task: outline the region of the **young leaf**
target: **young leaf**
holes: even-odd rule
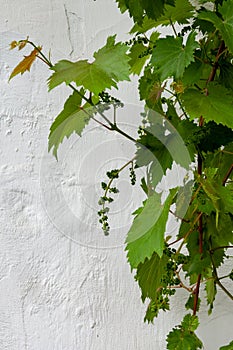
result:
[[[233,112],[233,101],[231,92],[227,89],[221,85],[213,82],[208,84],[207,91],[200,91],[196,89],[191,88],[186,90],[182,96],[182,100],[185,108],[191,119],[199,118],[201,115],[207,121],[213,120],[218,124],[220,123],[229,127],[229,128],[233,128],[233,120],[232,116]]]
[[[217,15],[217,14],[210,11],[203,11],[199,14],[198,18],[204,20],[209,21],[215,25],[215,26],[220,32],[224,41],[231,53],[233,53],[233,43],[232,39],[233,33],[233,15],[232,17],[233,9],[233,0],[227,0],[229,1],[224,1],[222,5],[218,7],[218,11],[222,16],[223,20],[218,16]]]
[[[128,233],[126,240],[127,245],[126,249],[128,252],[127,256],[130,264],[132,268],[136,268],[139,264],[144,262],[146,258],[150,259],[152,257],[153,253],[157,253],[159,257],[162,257],[164,246],[164,235],[170,207],[173,199],[177,191],[176,189],[172,189],[164,204],[161,204],[161,196],[157,193],[155,193],[146,201],[145,206],[141,213],[135,218],[133,223]]]
[[[175,37],[170,36],[158,40],[156,47],[153,52],[151,61],[152,65],[154,65],[161,77],[161,80],[174,76],[176,79],[182,77],[186,67],[192,62],[194,61],[193,52],[198,47],[198,43],[195,40],[196,32],[191,32],[187,40],[186,46],[183,46],[183,41],[181,37],[173,38]]]
[[[27,56],[25,56],[23,60],[15,67],[10,76],[9,80],[10,80],[14,77],[19,74],[21,74],[21,75],[27,71],[30,71],[30,69],[38,54],[38,50],[40,51],[42,48],[43,47],[38,47],[38,49],[35,49]]]
[[[181,324],[173,329],[168,335],[167,338],[167,349],[170,350],[193,350],[202,349],[203,347],[202,343],[198,337],[196,336],[194,332],[198,326],[198,320],[197,316],[193,316],[189,314],[184,317],[184,318]]]
[[[72,133],[76,132],[80,137],[83,130],[90,119],[90,118],[93,113],[93,107],[87,106],[81,107],[81,103],[82,99],[78,93],[74,92],[67,100],[65,103],[63,111],[59,114],[51,126],[50,130],[49,141],[49,152],[53,147],[53,154],[57,159],[57,151],[59,146],[62,142],[65,137],[69,138]]]

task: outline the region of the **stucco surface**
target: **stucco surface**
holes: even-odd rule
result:
[[[116,135],[109,135],[91,123],[80,140],[74,135],[60,147],[58,163],[47,151],[47,139],[51,122],[61,109],[66,98],[70,93],[66,87],[58,88],[48,94],[46,80],[50,73],[41,62],[37,62],[28,73],[8,83],[9,74],[22,56],[22,52],[9,51],[9,42],[30,36],[31,40],[43,45],[45,52],[51,51],[52,59],[67,58],[91,58],[93,51],[103,45],[108,35],[118,32],[120,39],[125,37],[131,22],[120,14],[113,1],[51,0],[0,0],[1,15],[0,28],[0,128],[1,136],[0,165],[0,350],[165,350],[165,336],[172,326],[180,322],[183,315],[182,300],[186,295],[180,293],[174,302],[177,311],[161,315],[154,325],[144,325],[143,319],[146,306],[141,303],[140,293],[126,260],[123,243],[129,224],[130,214],[143,197],[140,193],[135,199],[126,180],[127,174],[123,175],[119,185],[125,196],[119,196],[113,206],[112,223],[112,234],[106,239],[98,228],[97,201],[100,191],[99,181],[107,169],[121,164],[133,154],[133,145]],[[217,310],[208,319],[205,306],[201,315],[203,323],[199,333],[208,350],[217,350],[219,346],[231,340],[233,316],[231,304],[220,291],[216,302]],[[123,97],[128,112],[118,117],[129,131],[135,134],[135,121],[125,118],[135,110],[140,110],[136,89],[130,85],[122,84],[121,91],[115,94]]]

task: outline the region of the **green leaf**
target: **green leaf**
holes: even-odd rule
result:
[[[194,8],[188,0],[175,0],[173,5],[169,4],[166,4],[164,8],[164,14],[160,15],[157,20],[153,20],[154,16],[145,16],[143,19],[142,23],[140,23],[140,25],[136,22],[132,29],[131,28],[131,33],[135,33],[136,32],[140,33],[144,33],[149,30],[155,28],[160,25],[169,25],[172,23],[186,24],[187,23],[189,18],[192,17]]]
[[[233,90],[233,66],[230,62],[226,62],[224,61],[219,63],[220,71],[219,80],[221,84],[225,86],[225,87]]]
[[[195,299],[195,295],[193,294],[191,294],[185,305],[185,308],[188,310],[193,310],[194,308]],[[201,302],[200,298],[198,298],[197,309],[198,312],[200,308],[200,302]]]
[[[150,56],[149,54],[144,55],[148,48],[141,43],[136,43],[136,44],[132,46],[129,56],[130,58],[129,65],[130,63],[131,68],[130,72],[139,76],[146,62]]]
[[[146,259],[144,262],[139,264],[135,278],[138,282],[142,292],[142,297],[143,303],[147,297],[153,300],[156,299],[158,291],[156,290],[163,285],[162,281],[161,281],[164,273],[164,269],[166,266],[168,258],[165,254],[160,258],[155,252],[150,259]]]
[[[50,90],[64,82],[68,85],[72,82],[75,82],[77,86],[81,86],[97,95],[102,91],[108,88],[114,87],[117,88],[117,82],[124,80],[129,80],[130,68],[129,63],[128,65],[129,57],[125,54],[128,49],[126,45],[119,43],[115,44],[115,37],[109,37],[106,45],[94,54],[95,60],[94,62],[90,63],[86,60],[82,60],[75,62],[71,62],[67,60],[61,60],[51,68],[54,72],[49,79],[49,88]]]
[[[209,152],[207,151],[213,152],[217,149],[228,144],[229,143],[233,141],[233,131],[232,129],[222,125],[223,124],[217,124],[213,121],[204,124],[203,127],[199,128],[197,126],[197,130],[196,133],[192,136],[194,136],[196,145],[198,150],[200,151]]]
[[[215,283],[214,279],[207,279],[205,286],[205,288],[207,296],[207,302],[209,306],[210,304],[209,315],[212,311],[213,307],[213,305],[217,291],[216,287],[216,283]]]
[[[163,13],[164,9],[164,4],[165,6],[166,1],[162,0],[150,1],[152,0],[141,0],[141,4],[142,3],[146,13],[149,18],[155,19],[159,18],[159,16]],[[134,2],[137,2],[137,0],[136,1],[134,0]]]
[[[156,22],[156,26],[161,25],[170,25],[171,23],[175,23],[184,24],[189,23],[187,20],[193,16],[193,12],[194,8],[188,0],[176,0],[174,6],[172,6],[168,4],[165,6],[165,10],[163,15],[161,17],[160,16]]]
[[[232,39],[233,33],[233,15],[232,17],[233,9],[233,0],[223,1],[223,5],[218,7],[218,12],[222,15],[223,21],[219,16],[218,18],[217,14],[210,11],[203,11],[199,14],[198,18],[204,20],[209,21],[215,25],[215,26],[220,32],[224,41],[228,48],[231,53],[233,53],[233,43]]]
[[[206,91],[200,91],[196,89],[192,88],[186,90],[182,96],[182,100],[185,108],[187,112],[192,120],[201,116],[207,121],[213,120],[218,124],[220,123],[229,127],[229,128],[233,128],[233,117],[232,119],[233,111],[233,104],[232,93],[227,89],[221,85],[213,82],[208,84],[208,87]]]
[[[222,182],[227,174],[232,164],[233,148],[233,143],[230,143],[218,152],[216,153],[207,155],[205,162],[205,166],[211,168],[218,168],[218,170],[216,174],[216,177],[218,177],[218,182]],[[229,179],[233,179],[233,172],[229,175]]]
[[[167,338],[167,349],[170,350],[193,350],[202,349],[203,347],[202,343],[199,338],[195,335],[194,331],[198,326],[198,320],[197,316],[193,316],[189,314],[184,317],[184,318],[181,324],[173,329],[168,335]]]
[[[83,130],[90,119],[90,117],[93,113],[93,107],[88,106],[81,108],[81,103],[82,99],[78,93],[74,92],[67,100],[65,103],[63,111],[59,114],[51,126],[50,130],[49,141],[49,152],[53,147],[53,154],[57,159],[57,151],[59,146],[62,142],[65,137],[69,138],[72,133],[76,132],[80,137]]]
[[[199,323],[198,318],[197,316],[193,316],[189,314],[188,314],[184,316],[184,318],[181,323],[181,329],[182,327],[185,331],[194,332],[198,327]]]
[[[196,32],[191,32],[188,38],[185,46],[183,46],[183,39],[180,37],[175,38],[171,36],[157,40],[157,45],[153,52],[151,61],[152,65],[154,65],[161,77],[161,80],[174,76],[176,79],[182,77],[186,67],[194,60],[193,51],[198,47],[198,43],[195,40]]]
[[[170,207],[177,190],[173,189],[174,190],[170,190],[170,194],[163,205],[161,203],[161,197],[158,193],[154,193],[151,197],[148,198],[145,204],[143,211],[135,218],[126,238],[126,242],[127,244],[126,249],[128,252],[127,256],[130,264],[132,268],[136,268],[139,264],[144,262],[146,258],[150,259],[152,257],[153,253],[157,253],[159,257],[162,257],[164,246],[164,235]]]
[[[224,214],[220,213],[218,221],[218,226],[216,226],[216,216],[213,214],[209,215],[211,216],[206,217],[207,227],[207,231],[206,235],[208,240],[211,241],[211,248],[214,252],[212,257],[213,257],[215,264],[216,267],[218,267],[222,264],[224,256],[224,249],[219,249],[215,250],[215,248],[227,246],[231,243],[233,243],[233,218],[232,214]]]
[[[156,106],[157,106],[161,97],[162,91],[163,93],[163,88],[160,80],[158,74],[152,72],[151,67],[146,67],[144,71],[144,75],[140,78],[139,83],[139,88],[140,100],[145,100],[148,107],[156,110]]]
[[[190,86],[195,83],[196,83],[201,79],[202,75],[203,67],[203,63],[198,60],[195,60],[197,61],[191,63],[185,70],[184,74],[182,78],[182,83],[186,86]]]
[[[202,184],[203,189],[207,195],[211,200],[216,211],[217,212],[227,213],[231,213],[233,208],[233,195],[230,187],[228,186],[225,187],[215,179],[215,176],[211,176],[208,172],[207,170],[211,171],[210,170],[209,167],[206,171],[206,178],[200,180],[201,186]]]
[[[110,78],[116,82],[127,80],[129,81],[129,68],[130,70],[129,62],[129,58],[127,54],[128,48],[126,44],[119,42],[115,43],[116,34],[115,36],[110,36],[107,40],[106,45],[95,53],[94,54],[95,61],[94,62],[95,66],[104,71]]]
[[[82,86],[97,95],[105,89],[113,86],[116,87],[115,83],[105,72],[94,65],[94,63],[88,63],[87,60],[82,60],[74,63],[67,60],[61,60],[51,69],[55,71],[49,79],[49,90],[51,90],[64,82],[68,85],[69,84],[74,81],[77,86]]]
[[[233,350],[233,341],[231,341],[228,345],[224,346],[223,346],[218,350]]]

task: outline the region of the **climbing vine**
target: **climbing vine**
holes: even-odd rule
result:
[[[111,132],[117,133],[135,143],[136,152],[128,162],[118,169],[109,169],[105,179],[100,179],[103,194],[99,200],[99,221],[105,235],[111,234],[108,216],[114,196],[118,192],[117,181],[123,169],[129,168],[129,180],[133,186],[138,180],[147,197],[140,208],[134,212],[134,220],[126,238],[127,257],[141,290],[143,302],[149,301],[144,321],[152,322],[163,311],[170,310],[170,301],[178,289],[184,289],[188,295],[183,305],[187,312],[180,324],[171,330],[167,337],[167,349],[188,350],[202,349],[203,345],[195,332],[199,325],[198,312],[206,300],[211,314],[217,293],[220,289],[233,302],[233,269],[222,276],[219,270],[231,257],[233,245],[233,59],[233,0],[194,1],[184,0],[116,0],[121,13],[127,12],[134,22],[128,42],[116,42],[116,36],[107,37],[106,45],[93,54],[93,61],[81,60],[74,62],[62,60],[54,64],[36,44],[27,39],[11,42],[11,49],[17,48],[21,51],[26,46],[32,45],[32,52],[19,63],[10,75],[10,79],[29,70],[34,61],[39,59],[47,65],[52,72],[48,82],[49,91],[64,83],[70,88],[72,93],[64,104],[64,108],[51,125],[49,139],[49,150],[58,158],[58,146],[74,132],[80,136],[88,123],[92,120]],[[118,109],[123,108],[123,103],[112,95],[119,82],[130,81],[132,75],[138,76],[138,90],[145,107],[136,139],[117,125],[116,114]],[[157,186],[175,162],[189,172],[182,184],[169,189],[165,200],[157,190]],[[179,224],[176,238],[167,235],[166,226],[171,214]],[[139,179],[137,170],[141,167],[146,167],[146,176]],[[219,349],[224,350],[233,350],[233,341]],[[106,116],[106,110],[112,110],[112,119]],[[161,35],[165,26],[170,34]],[[199,292],[204,285],[203,293]]]

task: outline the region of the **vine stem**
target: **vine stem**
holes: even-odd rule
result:
[[[93,103],[91,98],[89,99],[84,95],[74,86],[70,83],[68,85],[73,91],[77,92],[79,96],[92,106],[96,111],[105,121],[108,125],[106,125],[101,122],[95,118],[86,111],[85,111],[88,115],[89,117],[102,126],[110,131],[115,131],[125,137],[131,141],[135,143],[137,142],[134,138],[129,135],[122,130],[116,125],[116,121],[114,119],[114,123],[113,123],[100,111],[98,109],[94,103]],[[40,59],[51,68],[55,67],[52,63],[43,53],[34,43],[28,40],[26,41],[35,48],[40,56],[36,56]],[[26,40],[24,40],[19,41],[22,42]]]
[[[173,30],[176,37],[179,35],[177,33],[175,27],[171,19],[170,20],[170,24]]]
[[[220,281],[219,277],[218,276],[217,271],[213,258],[212,254],[210,254],[210,256],[213,268],[213,272],[216,284],[220,287],[231,300],[233,300],[233,296],[224,286]]]
[[[225,48],[225,44],[223,40],[222,40],[218,50],[212,70],[207,80],[206,85],[207,86],[209,82],[214,81],[218,66],[218,60]],[[194,296],[194,300],[193,315],[196,315],[198,306],[198,301],[200,289],[201,280],[202,276],[203,275],[199,274],[197,280],[196,289],[195,287]],[[202,254],[203,252],[203,215],[201,212],[201,215],[199,219],[198,232],[199,230],[199,253]],[[201,152],[198,152],[198,163],[197,167],[198,175],[201,176],[202,174],[203,161]],[[204,120],[203,116],[200,116],[199,123],[199,127],[203,127],[204,121]],[[206,88],[206,95],[208,95],[208,91]],[[218,283],[222,284],[219,280]],[[222,286],[223,288],[221,289],[225,288],[226,287]],[[227,293],[229,293],[228,290]]]
[[[225,176],[223,180],[222,184],[224,187],[226,183],[233,170],[233,164],[231,164],[231,165]]]
[[[122,166],[117,172],[118,175],[121,171],[122,171],[128,166],[133,163],[136,157],[133,158]],[[115,178],[111,178],[107,185],[106,189],[104,193],[104,197],[106,197],[111,186],[113,181],[115,180]],[[105,203],[104,203],[102,208],[104,209],[105,207]]]

